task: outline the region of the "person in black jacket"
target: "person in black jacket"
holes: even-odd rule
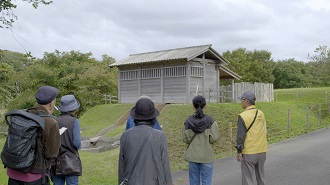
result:
[[[78,119],[73,115],[80,106],[74,95],[66,95],[61,98],[60,105],[58,109],[63,113],[58,117],[56,119],[59,125],[60,132],[61,136],[61,145],[59,153],[57,157],[56,164],[52,169],[52,178],[54,185],[64,185],[66,181],[66,185],[78,185],[78,176],[82,176],[82,166],[78,151],[80,147],[81,143],[80,128],[80,123]]]

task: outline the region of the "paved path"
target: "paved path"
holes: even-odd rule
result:
[[[330,185],[330,129],[322,129],[320,130],[275,144],[270,145],[265,166],[266,180],[267,185]],[[218,185],[241,185],[241,180],[240,163],[236,162],[236,157],[228,157],[216,161],[213,176],[213,184]],[[174,185],[184,185],[189,184],[187,171],[179,171],[172,174]]]

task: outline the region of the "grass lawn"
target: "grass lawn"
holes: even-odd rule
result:
[[[330,87],[328,88],[289,89],[279,90],[275,91],[277,101],[269,103],[257,103],[257,108],[263,111],[266,117],[269,143],[274,143],[321,128],[330,126],[329,106],[326,102],[327,91],[330,103]],[[186,145],[182,143],[181,134],[184,120],[194,112],[192,104],[171,104],[166,106],[162,113],[158,118],[168,141],[170,162],[172,171],[184,170],[188,169],[187,162],[183,160],[183,155]],[[117,184],[117,170],[119,149],[99,153],[93,153],[82,151],[80,153],[83,165],[83,175],[80,179],[80,185],[88,185]],[[240,103],[229,103],[223,104],[211,103],[206,106],[204,112],[213,116],[218,123],[222,135],[221,139],[214,147],[216,158],[221,158],[227,156],[233,155],[230,149],[233,149],[231,139],[235,140],[236,134],[235,126],[238,114],[242,111]],[[113,104],[111,105],[100,105],[91,109],[80,118],[81,123],[82,135],[86,137],[94,136],[102,129],[112,125],[126,112],[132,107],[132,104]],[[107,137],[113,137],[121,133],[126,129],[124,125],[118,127],[106,134]],[[3,168],[0,169],[0,185],[7,183],[7,177]],[[290,126],[288,131],[288,117],[290,109]],[[5,139],[1,137],[0,142],[1,147],[4,143]],[[233,139],[229,137],[229,130],[232,130]],[[319,118],[319,112],[323,114]],[[308,117],[306,114],[308,108]],[[229,124],[232,123],[232,128]]]

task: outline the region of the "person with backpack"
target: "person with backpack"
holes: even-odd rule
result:
[[[48,185],[50,184],[48,176],[49,169],[51,164],[58,155],[60,144],[60,137],[58,124],[52,115],[54,111],[54,107],[56,102],[56,98],[58,94],[58,89],[51,86],[42,86],[36,92],[35,96],[37,103],[34,107],[30,108],[25,111],[12,111],[6,115],[6,120],[9,127],[7,139],[1,154],[2,161],[7,169],[8,181],[8,185]],[[10,117],[10,122],[8,118],[8,117]]]
[[[137,101],[130,114],[136,124],[134,127],[129,129],[122,134],[120,141],[120,148],[118,170],[118,184],[125,185],[123,184],[142,185],[172,185],[172,179],[170,170],[170,166],[167,147],[168,148],[166,137],[162,131],[152,128],[155,123],[155,119],[159,114],[158,110],[154,107],[154,103],[148,98],[142,98]]]
[[[266,153],[268,149],[266,123],[264,113],[256,108],[255,104],[256,98],[254,92],[250,91],[245,91],[242,95],[237,98],[241,100],[241,104],[244,111],[238,117],[238,123],[236,144],[235,146],[237,150],[237,161],[241,163],[242,181],[242,185],[254,185],[254,174],[256,177],[257,185],[265,185],[265,179],[264,166],[266,159]]]
[[[215,143],[220,139],[220,132],[217,123],[212,116],[204,114],[203,110],[206,105],[206,99],[202,96],[198,95],[193,98],[192,103],[195,109],[195,113],[187,118],[185,122],[182,130],[182,134],[183,142],[187,144],[187,148],[184,154],[184,159],[189,162],[189,185],[212,185],[213,166],[214,160],[214,152],[212,146]]]
[[[61,112],[60,116],[56,118],[61,132],[61,145],[59,153],[56,160],[56,164],[52,166],[51,178],[54,184],[55,185],[64,185],[66,182],[66,185],[78,185],[78,176],[82,176],[82,166],[78,151],[81,145],[80,124],[78,118],[74,115],[77,111],[80,106],[80,104],[76,99],[74,95],[66,95],[61,97],[60,104],[58,108]]]

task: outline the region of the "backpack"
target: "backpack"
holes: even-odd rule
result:
[[[39,155],[43,155],[42,149],[38,149],[39,144],[37,139],[42,136],[42,132],[45,127],[45,122],[44,117],[49,115],[38,115],[27,112],[27,110],[13,110],[5,115],[5,120],[9,127],[8,129],[8,133],[5,144],[1,153],[1,159],[5,167],[6,167],[25,173],[30,172],[37,162],[38,159],[40,158]],[[8,119],[10,116],[10,120]]]

